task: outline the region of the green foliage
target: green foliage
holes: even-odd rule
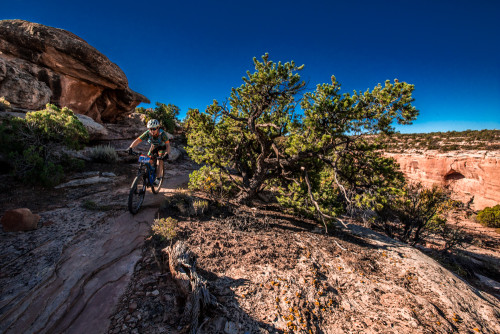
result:
[[[402,226],[401,231],[398,231],[402,241],[415,244],[421,240],[422,233],[426,231],[433,231],[438,232],[443,229],[446,222],[446,214],[451,210],[451,202],[449,192],[436,186],[432,188],[425,188],[421,183],[415,184],[408,184],[403,195],[395,198],[392,203],[393,209]]]
[[[99,146],[92,147],[89,152],[89,155],[92,160],[97,162],[112,163],[116,162],[118,159],[118,155],[115,149],[110,145],[97,145]]]
[[[488,207],[480,211],[477,215],[476,219],[480,224],[488,227],[499,228],[500,228],[500,204],[497,205],[493,207]]]
[[[81,164],[56,151],[61,145],[76,149],[82,147],[82,143],[88,139],[88,133],[82,124],[69,108],[61,109],[53,105],[47,104],[46,109],[40,111],[28,112],[25,119],[19,118],[6,119],[0,126],[0,138],[3,144],[0,148],[1,152],[8,156],[14,174],[25,183],[38,183],[48,187],[58,184],[64,176],[64,166],[70,168],[77,167]]]
[[[83,143],[88,140],[88,132],[71,110],[65,107],[61,109],[52,104],[47,104],[46,109],[40,111],[28,112],[25,120],[26,124],[24,136],[26,140],[36,145],[45,145],[48,143],[61,143],[70,148],[75,149],[81,148]]]
[[[6,98],[2,96],[1,98],[0,96],[0,111],[5,111],[10,109],[11,107],[10,102],[5,99]]]
[[[45,160],[43,152],[40,147],[30,146],[20,153],[16,152],[9,152],[9,160],[13,166],[13,173],[25,183],[32,184],[40,184],[47,187],[54,186],[61,182],[64,175],[64,171],[62,166],[51,161]]]
[[[136,112],[146,115],[145,124],[151,119],[157,119],[160,123],[164,130],[170,133],[174,133],[176,126],[176,122],[178,122],[177,116],[179,116],[180,108],[172,104],[167,105],[156,101],[156,108],[147,108],[142,107],[136,108]]]
[[[193,171],[190,175],[188,188],[191,190],[196,191],[201,191],[206,193],[213,199],[223,199],[235,194],[236,192],[236,187],[231,182],[229,177],[221,172],[219,168],[212,168],[208,166],[204,166],[197,170]]]
[[[154,235],[159,237],[160,239],[168,241],[172,241],[177,234],[175,230],[178,224],[178,221],[170,217],[166,218],[155,219],[152,226],[152,230]]]
[[[367,92],[340,93],[340,85],[333,76],[332,83],[318,85],[315,91],[306,93],[301,100],[301,93],[305,86],[298,73],[304,68],[292,62],[282,63],[272,63],[266,53],[260,62],[254,57],[255,73],[248,72],[241,87],[233,88],[228,103],[219,104],[217,100],[202,113],[197,110],[189,110],[186,122],[188,129],[188,151],[193,160],[217,170],[226,175],[229,182],[239,190],[236,200],[242,202],[250,200],[268,187],[274,187],[281,195],[279,202],[297,211],[318,217],[324,222],[352,206],[363,206],[379,208],[384,205],[385,196],[396,192],[402,177],[395,169],[394,162],[382,157],[380,153],[380,143],[369,143],[366,139],[380,133],[391,134],[395,131],[391,123],[410,124],[419,112],[411,105],[414,86],[397,80],[392,83],[388,81]],[[304,115],[295,114],[296,108],[300,104]],[[193,173],[193,178],[201,178],[199,174]],[[239,177],[231,177],[234,170]]]
[[[66,154],[63,154],[58,163],[62,166],[65,171],[75,171],[73,172],[83,171],[85,168],[85,161],[84,161],[80,159],[74,158]]]

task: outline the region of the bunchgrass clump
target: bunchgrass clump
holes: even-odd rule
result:
[[[161,239],[167,241],[172,241],[176,234],[175,230],[177,226],[178,222],[176,219],[169,217],[165,218],[155,219],[152,226],[153,235],[157,236]]]
[[[193,202],[193,206],[196,213],[196,215],[203,215],[208,209],[209,205],[208,201],[204,200],[196,200]]]
[[[97,145],[99,146],[92,147],[89,153],[90,158],[95,162],[112,163],[116,162],[118,159],[118,155],[116,151],[112,146],[108,145]]]

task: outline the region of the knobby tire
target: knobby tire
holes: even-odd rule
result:
[[[152,192],[155,194],[159,193],[160,190],[162,185],[165,171],[165,166],[164,164],[163,172],[161,176],[160,177],[160,181],[157,187],[152,184],[151,185]]]
[[[147,182],[145,175],[140,175],[135,178],[133,182],[129,193],[128,202],[128,209],[132,214],[136,214],[139,210],[143,204],[144,198],[146,192]]]

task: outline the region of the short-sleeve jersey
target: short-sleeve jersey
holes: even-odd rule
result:
[[[140,136],[139,137],[142,141],[146,141],[156,147],[157,146],[161,146],[165,144],[165,142],[169,142],[169,140],[167,134],[161,129],[160,128],[158,136],[156,136],[156,137],[151,134],[149,130],[145,132]]]

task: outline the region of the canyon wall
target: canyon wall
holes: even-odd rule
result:
[[[423,153],[387,153],[384,155],[394,158],[400,166],[401,170],[410,181],[418,181],[427,186],[437,185],[450,187],[454,194],[455,198],[467,203],[473,196],[472,208],[476,210],[480,210],[486,207],[490,207],[500,203],[500,151],[478,151],[437,153],[437,151],[428,151]]]

